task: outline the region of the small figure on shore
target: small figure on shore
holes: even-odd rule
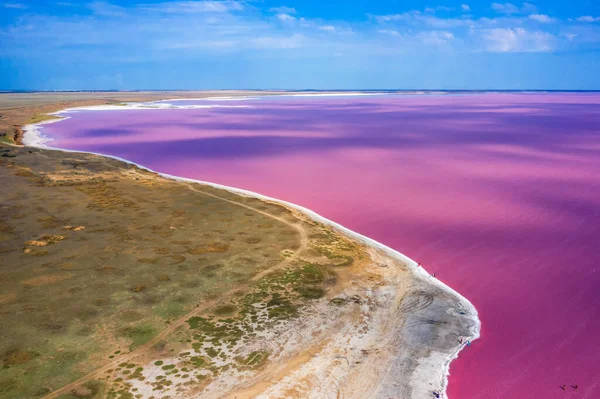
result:
[[[470,346],[471,345],[471,341],[469,341],[471,340],[467,341],[467,346]]]
[[[433,394],[436,398],[440,398],[440,393],[436,391],[434,391]]]
[[[566,390],[566,385],[562,385],[562,386],[559,387],[564,391]]]
[[[436,273],[432,273],[431,276],[435,278],[436,277]]]
[[[578,385],[576,384],[577,385],[572,385],[573,389],[577,390],[578,389]]]
[[[463,337],[460,337],[459,339],[459,343],[461,343],[462,345],[463,341]]]

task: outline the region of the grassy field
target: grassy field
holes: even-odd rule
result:
[[[259,368],[269,361],[269,352],[262,350],[247,351],[257,333],[298,315],[303,306],[336,290],[336,274],[362,256],[361,250],[323,226],[300,217],[284,207],[200,185],[175,182],[117,161],[92,155],[51,151],[0,144],[0,336],[0,398],[60,397],[65,398],[143,398],[135,383],[144,383],[159,395],[173,385],[197,390],[221,372],[234,369],[241,372]],[[144,369],[150,365],[165,372],[149,378]],[[344,300],[336,299],[330,306],[340,306]]]

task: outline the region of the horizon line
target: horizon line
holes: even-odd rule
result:
[[[218,89],[67,89],[45,90],[29,90],[25,89],[11,90],[0,90],[0,94],[23,93],[104,93],[118,93],[155,92],[203,92],[228,91],[285,92],[381,92],[385,93],[406,92],[600,92],[600,89],[495,89],[491,88],[487,89],[400,89],[393,88],[381,89],[289,89],[265,88],[261,89],[252,88],[220,89]]]

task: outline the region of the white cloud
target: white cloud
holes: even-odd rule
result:
[[[440,18],[433,15],[425,14],[419,11],[410,11],[405,13],[384,15],[372,15],[371,17],[375,19],[378,23],[383,24],[394,22],[401,22],[415,24],[422,24],[433,28],[444,29],[471,25],[474,22],[468,19],[456,18]]]
[[[210,50],[227,49],[231,49],[242,44],[238,41],[232,40],[180,40],[178,41],[155,42],[157,48],[164,49],[171,49],[175,50],[180,49],[192,50],[195,49]]]
[[[295,14],[297,13],[296,9],[292,7],[281,6],[279,7],[273,7],[269,9],[269,11],[274,13],[281,14]]]
[[[584,16],[580,16],[582,17],[577,18],[577,21],[582,22],[600,22],[600,17]]]
[[[388,35],[398,37],[402,36],[398,31],[394,30],[381,29],[383,30],[381,30],[376,31],[379,33]]]
[[[578,35],[579,34],[569,33],[565,33],[564,35],[569,41],[573,41]]]
[[[424,54],[453,49],[462,53],[479,52],[542,52],[556,49],[575,50],[592,41],[589,36],[596,26],[583,26],[583,22],[600,21],[592,16],[581,17],[581,24],[570,24],[565,20],[554,19],[544,14],[522,12],[529,7],[519,2],[499,4],[498,10],[513,11],[513,7],[519,11],[518,15],[498,15],[488,18],[475,18],[470,15],[470,5],[458,3],[452,14],[415,11],[386,15],[370,15],[370,20],[365,22],[315,18],[305,19],[292,7],[260,8],[255,1],[195,1],[141,0],[138,6],[116,6],[123,3],[115,0],[99,1],[88,0],[86,6],[94,10],[94,15],[82,15],[76,12],[69,15],[32,15],[22,21],[15,17],[15,22],[0,29],[0,34],[14,45],[8,50],[0,46],[0,54],[34,48],[48,54],[52,49],[56,54],[73,53],[86,46],[87,53],[99,57],[108,52],[107,57],[117,58],[126,56],[163,58],[176,56],[180,53],[188,57],[233,53],[250,49],[265,55],[285,49],[299,49],[288,53],[300,56],[317,54],[327,56],[338,53],[353,54],[360,48],[366,55],[389,51],[407,54]],[[166,50],[144,53],[139,49],[149,49],[150,42],[153,48]],[[542,31],[547,27],[552,29],[556,36]],[[553,21],[556,25],[541,25]]]
[[[554,18],[549,17],[548,15],[542,14],[533,14],[529,15],[530,20],[531,19],[541,23],[552,23],[556,21],[556,19]]]
[[[276,15],[277,19],[278,19],[283,22],[291,22],[296,20],[297,19],[293,16],[288,14],[282,13],[280,13]]]
[[[423,10],[427,13],[434,13],[439,11],[448,12],[452,11],[454,9],[449,7],[443,6],[438,6],[436,7],[428,7]]]
[[[5,8],[14,9],[25,9],[29,8],[24,4],[18,3],[5,3],[1,5]]]
[[[553,49],[554,36],[548,33],[537,31],[533,32],[520,28],[496,28],[484,30],[482,37],[486,45],[486,49],[491,52],[547,52]]]
[[[319,30],[328,31],[332,32],[337,30],[336,29],[334,26],[330,25],[326,25],[324,26],[319,27]]]
[[[306,36],[299,34],[295,34],[291,36],[281,37],[263,37],[255,39],[251,41],[252,45],[259,48],[284,49],[289,49],[301,47],[306,40]]]
[[[143,8],[165,13],[181,14],[192,13],[224,13],[234,11],[240,11],[244,9],[244,7],[242,3],[238,1],[232,1],[228,0],[222,1],[213,1],[208,0],[204,1],[181,1],[167,2],[143,6]]]
[[[521,10],[522,13],[537,13],[537,7],[533,4],[526,2],[524,3],[523,4]]]
[[[106,2],[100,1],[95,1],[87,5],[92,11],[95,15],[109,17],[121,17],[126,15],[125,9],[119,6],[111,4]]]
[[[418,37],[422,40],[422,42],[426,44],[439,45],[447,44],[455,39],[453,33],[446,31],[432,31],[428,32],[423,32],[419,33]]]
[[[497,3],[493,3],[491,7],[492,7],[492,9],[498,13],[506,14],[510,15],[511,14],[516,14],[520,12],[520,8],[515,5],[511,3],[503,3],[505,4]]]
[[[492,3],[491,8],[496,12],[502,14],[510,15],[515,14],[520,14],[537,13],[537,7],[530,3],[524,2],[521,7],[520,7],[512,3]]]

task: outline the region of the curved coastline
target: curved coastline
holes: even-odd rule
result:
[[[480,335],[480,322],[476,308],[462,295],[430,274],[416,262],[405,255],[375,240],[353,231],[339,224],[324,217],[309,209],[293,203],[281,200],[250,191],[205,181],[181,177],[155,171],[147,167],[122,158],[110,155],[86,151],[72,150],[53,147],[47,144],[52,139],[43,135],[39,129],[42,125],[56,122],[69,118],[62,115],[77,110],[162,109],[182,109],[189,108],[185,106],[150,107],[132,103],[131,106],[99,106],[68,108],[51,114],[62,118],[23,126],[24,135],[23,144],[27,146],[66,152],[91,154],[114,159],[150,172],[155,173],[167,179],[189,183],[201,184],[228,191],[242,196],[254,198],[278,204],[298,211],[315,221],[329,226],[341,233],[369,247],[379,250],[391,258],[406,264],[415,277],[422,282],[433,286],[455,297],[461,305],[461,308],[474,324],[470,329],[470,335],[462,338],[471,341],[476,340]],[[448,398],[447,393],[449,370],[452,360],[456,359],[465,345],[457,343],[445,351],[437,353],[442,356],[437,360],[433,355],[418,360],[419,365],[425,364],[424,369],[431,365],[426,364],[428,360],[441,363],[436,367],[437,371],[434,375],[429,375],[432,371],[428,370],[428,380],[435,386],[440,386],[440,398]],[[214,108],[210,106],[189,107],[190,108]]]

